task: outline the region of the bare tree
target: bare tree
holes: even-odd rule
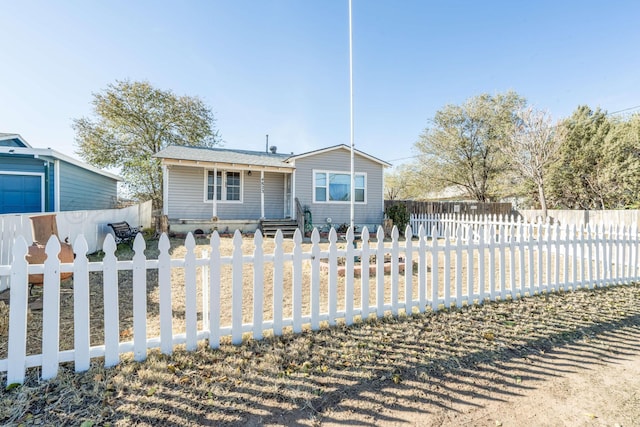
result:
[[[398,166],[392,171],[385,173],[384,184],[384,194],[386,200],[396,200],[419,199],[423,199],[428,192],[430,185],[428,181],[419,173],[421,169],[414,164],[404,164]]]
[[[558,127],[552,125],[551,118],[547,112],[534,109],[530,107],[517,112],[517,119],[507,137],[503,142],[501,148],[517,171],[521,173],[524,178],[531,181],[537,186],[539,199],[544,218],[547,219],[547,206],[544,183],[547,170],[549,166],[554,159],[560,145],[561,139],[558,134]]]

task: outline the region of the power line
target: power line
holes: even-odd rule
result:
[[[640,109],[640,105],[635,105],[637,106],[630,107],[615,111],[611,112],[608,112],[603,115],[607,116],[610,116],[631,111]],[[393,162],[412,159],[417,158],[421,156],[421,154],[416,155],[400,158],[388,160],[388,162]],[[558,127],[560,125],[555,125],[554,128]]]
[[[400,158],[388,160],[388,162],[392,162],[404,160],[420,157],[420,155],[414,155],[412,156],[411,156]]]
[[[636,106],[627,108],[609,113],[605,114],[608,115],[612,115],[637,109],[640,109],[640,105],[638,105]]]

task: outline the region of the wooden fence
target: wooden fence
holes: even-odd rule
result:
[[[429,202],[425,201],[403,200],[385,200],[384,203],[385,212],[389,206],[396,204],[405,204],[408,214],[458,214],[481,215],[508,215],[512,214],[512,203],[475,202],[446,201],[437,201]]]
[[[211,348],[219,347],[222,337],[230,337],[232,344],[241,344],[245,332],[260,340],[267,329],[278,336],[286,326],[299,334],[305,324],[316,330],[325,322],[334,326],[339,319],[348,325],[360,318],[418,312],[525,296],[543,292],[628,283],[638,280],[638,230],[624,227],[564,227],[515,223],[498,226],[481,226],[466,233],[459,226],[453,235],[446,226],[441,236],[439,228],[432,228],[434,235],[430,238],[421,226],[415,240],[399,241],[398,230],[394,227],[391,242],[383,242],[383,229],[379,228],[374,242],[366,228],[362,230],[360,247],[354,247],[352,230],[347,231],[346,242],[339,242],[334,228],[330,232],[328,246],[321,247],[318,230],[312,233],[310,250],[303,250],[301,233],[296,230],[292,251],[285,253],[281,232],[275,236],[273,253],[265,253],[263,236],[257,231],[253,241],[255,249],[252,255],[242,254],[243,239],[239,232],[234,234],[232,255],[221,256],[218,232],[212,235],[207,253],[196,257],[194,238],[190,233],[185,240],[186,256],[171,260],[169,238],[163,234],[158,244],[158,259],[146,259],[144,238],[138,234],[134,244],[135,255],[131,261],[117,260],[115,254],[116,246],[110,234],[105,240],[103,262],[89,262],[86,256],[87,244],[82,235],[73,242],[77,257],[72,264],[61,264],[56,255],[60,249],[59,241],[53,237],[46,246],[47,259],[44,265],[30,265],[25,261],[27,242],[22,236],[16,239],[12,264],[0,266],[0,276],[11,277],[7,358],[0,360],[0,373],[6,372],[6,384],[23,383],[27,367],[41,367],[42,379],[56,377],[61,362],[74,362],[76,371],[86,371],[92,358],[103,357],[106,367],[119,363],[121,353],[133,353],[135,360],[145,361],[148,349],[156,347],[168,355],[177,344],[186,344],[187,350],[195,350],[199,341],[206,339]],[[44,273],[41,354],[26,354],[28,313],[28,274]],[[73,272],[73,349],[60,351],[60,272]],[[90,346],[89,275],[93,272],[101,273],[104,305],[104,343]],[[119,272],[132,270],[133,313],[132,334],[121,334],[119,313]],[[186,295],[184,311],[185,333],[174,333],[171,274],[173,269],[183,269],[184,279],[180,290]],[[148,271],[158,271],[159,334],[149,337],[147,318],[148,299],[147,276]],[[250,296],[243,292],[243,272],[253,270]],[[223,293],[222,270],[232,270],[230,289]],[[221,314],[223,307],[231,312],[230,322],[223,324]],[[289,317],[283,314],[284,299],[292,302]],[[252,309],[243,308],[243,297],[251,299]],[[291,287],[282,285],[285,272],[291,279]],[[196,287],[201,286],[202,301],[197,300]],[[408,226],[406,235],[413,234]]]

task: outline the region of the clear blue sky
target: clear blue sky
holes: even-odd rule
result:
[[[348,0],[326,0],[98,1],[0,0],[2,31],[0,37],[0,132],[19,133],[36,148],[50,147],[76,158],[71,119],[90,115],[92,95],[118,79],[147,80],[157,87],[200,97],[213,109],[226,148],[264,150],[266,133],[279,151],[298,153],[340,143],[349,144],[349,79]],[[555,119],[567,116],[579,105],[585,104],[612,112],[640,105],[640,1],[436,1],[353,0],[355,147],[394,164],[413,154],[413,145],[436,111],[448,104],[458,104],[475,95],[513,90],[539,108],[548,110]]]

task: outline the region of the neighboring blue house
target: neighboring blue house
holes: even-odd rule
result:
[[[106,209],[115,208],[117,203],[117,182],[122,181],[120,177],[69,157],[49,148],[45,149],[33,148],[18,134],[0,133],[0,214],[19,213],[57,212],[61,211]]]

